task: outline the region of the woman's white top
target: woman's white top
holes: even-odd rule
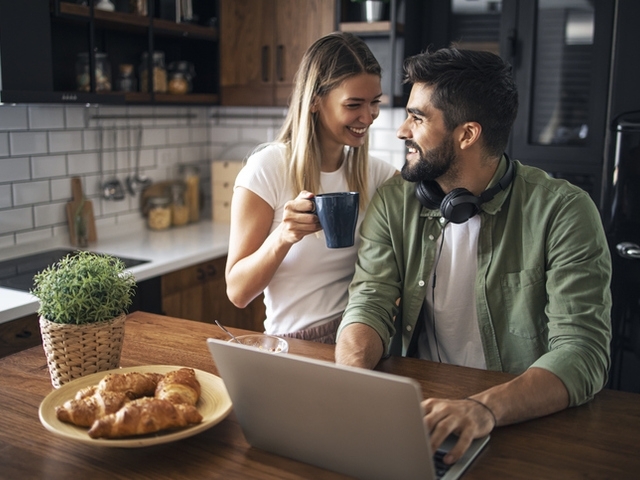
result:
[[[348,296],[348,286],[354,273],[358,247],[360,243],[359,228],[365,212],[360,210],[354,247],[331,249],[326,247],[323,232],[308,235],[292,246],[264,292],[266,309],[265,331],[270,334],[290,333],[310,327],[315,327],[340,317],[346,307]],[[237,176],[234,188],[243,187],[258,195],[274,209],[271,233],[282,221],[285,203],[295,198],[299,192],[294,195],[288,172],[288,160],[286,156],[286,147],[282,144],[272,144],[253,154]],[[377,188],[396,172],[392,165],[377,158],[369,157],[368,199],[372,198]],[[321,174],[321,191],[314,194],[349,191],[345,174],[344,163],[337,171]]]

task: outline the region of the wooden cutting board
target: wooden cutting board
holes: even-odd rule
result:
[[[67,203],[66,208],[71,244],[75,246],[80,246],[76,234],[75,221],[76,213],[80,214],[86,228],[87,238],[89,242],[96,242],[97,236],[94,216],[92,202],[84,198],[81,181],[81,177],[72,177],[71,182],[72,196],[72,200]]]

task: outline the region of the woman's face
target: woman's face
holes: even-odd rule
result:
[[[338,86],[322,97],[312,107],[311,112],[318,112],[318,135],[321,143],[325,146],[344,146],[359,147],[363,145],[369,127],[378,116],[380,107],[380,100],[382,93],[380,77],[376,75],[363,73],[348,78]]]

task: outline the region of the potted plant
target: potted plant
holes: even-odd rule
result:
[[[34,276],[34,286],[31,293],[41,301],[38,312],[42,339],[53,386],[57,388],[69,381],[87,374],[118,368],[124,335],[124,326],[127,310],[131,304],[136,285],[133,274],[126,272],[124,263],[115,257],[84,251],[80,251],[69,255]]]
[[[351,0],[352,2],[361,4],[362,12],[362,17],[369,23],[382,20],[384,13],[384,4],[389,3],[389,0]]]

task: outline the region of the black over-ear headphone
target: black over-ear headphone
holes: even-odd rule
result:
[[[498,193],[507,188],[513,179],[514,175],[514,167],[513,163],[505,153],[507,161],[507,169],[505,173],[498,183],[478,196],[473,195],[471,192],[464,188],[457,188],[445,195],[439,185],[436,181],[427,181],[417,182],[415,192],[417,198],[423,206],[429,209],[437,209],[439,208],[444,218],[450,222],[458,224],[465,222],[478,213],[482,204],[491,200]]]

